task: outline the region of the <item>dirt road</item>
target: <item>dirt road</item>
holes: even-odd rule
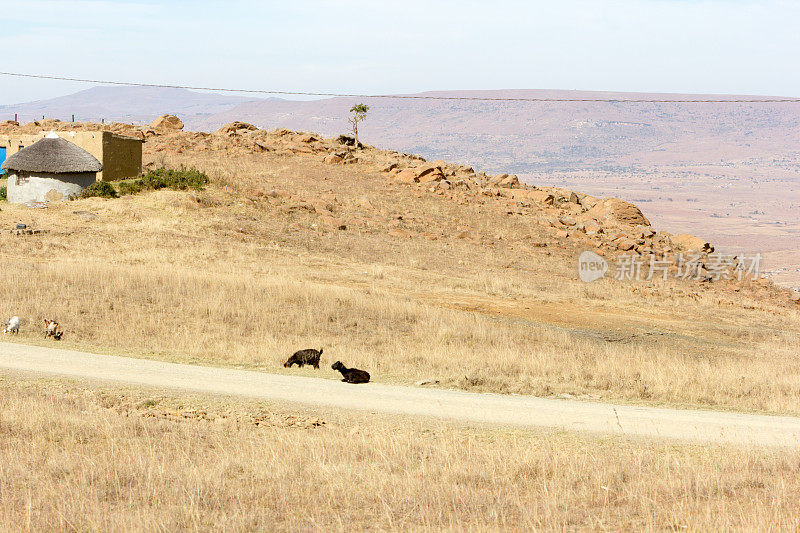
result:
[[[800,447],[800,418],[705,411],[615,405],[593,402],[548,399],[378,384],[352,385],[328,379],[278,375],[259,372],[178,364],[0,342],[0,369],[55,375],[135,385],[140,385],[322,406],[362,410],[379,413],[424,416],[471,423],[484,423],[526,428],[545,427],[579,431],[707,442]]]

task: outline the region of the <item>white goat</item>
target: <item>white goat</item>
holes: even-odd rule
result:
[[[9,333],[18,334],[21,322],[19,317],[15,316],[6,322],[6,326],[3,332],[4,334]]]

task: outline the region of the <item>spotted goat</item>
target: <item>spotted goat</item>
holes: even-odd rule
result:
[[[44,319],[45,330],[44,333],[45,338],[51,337],[55,340],[60,341],[63,335],[63,331],[58,322],[54,320]]]

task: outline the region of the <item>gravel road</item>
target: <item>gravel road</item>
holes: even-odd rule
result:
[[[0,369],[54,375],[132,385],[139,385],[347,409],[364,410],[377,413],[422,416],[463,422],[525,428],[547,428],[642,437],[652,437],[710,443],[731,443],[748,445],[800,447],[800,418],[697,410],[628,406],[584,401],[551,399],[379,384],[351,385],[329,379],[279,375],[260,372],[179,364],[0,342]]]

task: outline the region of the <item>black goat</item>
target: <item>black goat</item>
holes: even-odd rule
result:
[[[314,349],[306,349],[295,352],[284,364],[283,366],[289,368],[296,363],[300,368],[306,365],[310,365],[317,369],[319,368],[319,363],[321,355],[323,352],[323,347],[318,350]]]
[[[343,377],[342,381],[355,384],[364,383],[368,383],[370,379],[370,374],[363,370],[345,367],[343,363],[338,361],[333,364],[331,368],[340,372]]]

